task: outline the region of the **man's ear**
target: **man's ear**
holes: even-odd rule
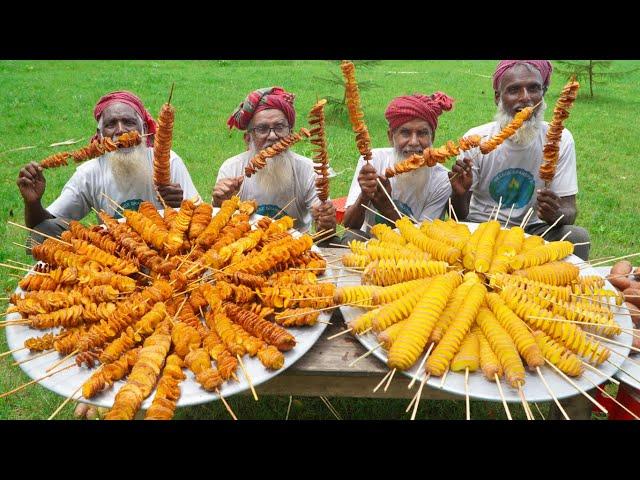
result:
[[[494,101],[497,106],[499,103],[500,97],[500,93],[499,91],[495,91],[494,94]]]
[[[393,135],[393,133],[390,128],[387,131],[388,138],[389,142],[392,147],[394,146]]]

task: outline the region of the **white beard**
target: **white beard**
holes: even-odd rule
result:
[[[147,149],[144,141],[135,147],[125,149],[121,149],[105,154],[111,170],[114,181],[120,190],[124,193],[142,192],[145,185],[150,184],[152,176],[152,172],[148,162]]]
[[[430,167],[422,167],[415,170],[399,175],[395,176],[395,185],[398,189],[410,192],[416,192],[425,190],[430,176]],[[394,148],[394,165],[408,158],[400,151],[396,148]]]
[[[289,192],[293,191],[293,168],[294,156],[288,149],[284,152],[266,160],[266,166],[262,169],[258,170],[251,178],[255,179],[256,187],[263,192],[267,196],[277,196],[283,192]],[[259,152],[256,148],[252,139],[249,149],[249,158],[251,158]]]
[[[547,105],[543,98],[540,105],[529,120],[525,121],[523,125],[517,130],[515,134],[508,139],[509,140],[519,145],[529,145],[539,134]],[[494,118],[501,130],[508,125],[514,118],[504,109],[504,107],[502,100],[500,100],[496,114]]]

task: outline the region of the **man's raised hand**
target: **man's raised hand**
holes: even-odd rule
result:
[[[37,162],[31,162],[20,170],[17,181],[18,186],[25,203],[35,203],[40,201],[44,193],[46,185],[46,181],[42,173],[43,169]]]

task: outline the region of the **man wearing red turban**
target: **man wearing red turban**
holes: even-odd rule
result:
[[[440,217],[451,193],[451,188],[447,176],[447,170],[439,164],[432,168],[423,168],[388,179],[384,176],[385,169],[415,154],[421,154],[425,148],[432,146],[438,124],[438,119],[442,112],[451,110],[454,100],[440,91],[430,95],[417,94],[397,97],[391,101],[385,113],[388,124],[388,138],[391,148],[373,148],[371,161],[366,162],[360,157],[345,206],[344,225],[353,229],[360,229],[366,224],[363,232],[368,234],[370,227],[377,223],[385,223],[384,217],[394,220],[399,218],[396,210],[382,189],[382,185],[392,198],[395,205],[403,214],[413,217],[419,221]],[[382,215],[375,215],[363,206],[377,210]]]
[[[504,60],[498,63],[493,77],[494,99],[498,108],[495,121],[469,130],[466,135],[474,134],[489,138],[502,130],[521,109],[539,104],[531,118],[512,136],[494,150],[485,155],[478,148],[462,153],[452,170],[452,202],[459,219],[465,218],[472,222],[482,222],[487,220],[491,211],[501,204],[498,220],[505,222],[509,216],[512,225],[519,225],[529,210],[533,208],[533,214],[526,226],[526,233],[539,235],[558,220],[557,225],[544,236],[547,241],[558,240],[568,234],[566,239],[574,243],[590,242],[587,230],[573,224],[577,218],[576,197],[578,190],[577,182],[575,144],[570,131],[565,128],[562,132],[556,174],[548,188],[539,176],[548,125],[544,120],[545,103],[544,96],[549,85],[552,69],[550,62],[543,60]],[[587,260],[590,244],[575,246],[575,255]]]
[[[336,224],[335,208],[330,200],[322,203],[318,198],[315,186],[316,175],[312,160],[288,150],[267,160],[266,167],[259,170],[249,178],[245,178],[245,170],[253,156],[291,134],[295,125],[296,112],[293,105],[294,95],[279,87],[270,87],[256,90],[250,93],[231,115],[227,122],[228,127],[245,131],[244,135],[247,151],[226,160],[219,169],[217,181],[212,194],[214,206],[220,206],[222,202],[234,195],[239,195],[242,200],[255,200],[258,204],[257,213],[271,217],[287,215],[297,220],[295,225],[300,231],[310,228],[313,219],[318,231],[331,230],[335,232]]]
[[[158,195],[169,205],[178,207],[183,198],[198,197],[198,193],[182,160],[171,151],[170,166],[172,184],[159,187],[157,192],[153,183],[152,163],[153,159],[152,138],[151,134],[138,146],[114,151],[81,164],[66,184],[58,198],[45,209],[41,203],[46,184],[42,168],[34,161],[20,170],[17,183],[25,204],[25,223],[29,227],[51,236],[58,236],[68,227],[68,220],[81,220],[93,208],[115,214],[113,205],[106,199],[105,194],[126,208],[136,210],[142,201],[150,201],[162,208]],[[94,117],[97,122],[95,141],[107,136],[113,138],[134,130],[143,134],[156,132],[157,124],[137,96],[128,91],[116,91],[103,96],[95,106]]]

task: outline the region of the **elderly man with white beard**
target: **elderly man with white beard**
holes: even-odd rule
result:
[[[491,211],[496,208],[502,196],[502,206],[497,219],[504,223],[513,207],[510,224],[518,226],[529,209],[533,208],[534,212],[526,227],[526,233],[539,235],[563,215],[557,225],[544,236],[546,240],[558,240],[570,232],[566,239],[574,243],[589,242],[589,235],[586,230],[574,224],[577,216],[576,195],[578,191],[575,146],[571,133],[565,128],[562,133],[555,177],[547,188],[539,176],[539,169],[543,159],[543,147],[546,142],[548,122],[543,121],[546,105],[543,98],[547,90],[552,70],[550,62],[543,60],[503,60],[498,65],[493,77],[494,98],[497,106],[495,121],[471,129],[465,135],[493,136],[509,123],[520,109],[542,103],[516,133],[493,151],[484,155],[477,148],[461,154],[452,169],[452,203],[459,218],[478,223],[488,220]],[[575,246],[575,254],[584,260],[588,258],[590,244]]]
[[[163,208],[157,194],[170,206],[179,207],[183,198],[200,197],[181,158],[172,151],[170,161],[171,184],[158,187],[157,192],[153,183],[153,152],[150,135],[137,146],[114,151],[81,164],[66,184],[58,198],[45,209],[40,203],[47,184],[40,167],[35,161],[21,169],[16,183],[25,202],[25,225],[50,236],[58,236],[67,229],[69,220],[80,220],[88,214],[92,207],[98,210],[102,209],[119,217],[112,205],[103,193],[128,209],[136,210],[142,201],[151,201],[159,208]],[[115,138],[127,132],[135,130],[142,133],[155,133],[157,128],[155,122],[138,97],[128,91],[116,91],[103,96],[98,102],[94,110],[94,116],[98,123],[95,139],[106,137]],[[35,235],[35,240],[42,241],[39,235]]]
[[[397,97],[391,101],[385,112],[385,117],[388,122],[388,138],[391,148],[376,148],[372,150],[372,159],[367,163],[360,157],[346,203],[346,209],[343,223],[347,228],[363,230],[353,237],[348,231],[343,238],[342,244],[361,235],[369,236],[370,227],[378,223],[387,223],[383,216],[395,221],[399,218],[396,208],[402,213],[414,217],[417,221],[439,218],[443,212],[451,192],[451,188],[446,168],[439,164],[431,168],[425,167],[387,179],[383,175],[386,168],[391,167],[414,154],[421,154],[425,148],[432,146],[440,114],[453,108],[453,100],[442,92],[437,92],[431,95],[417,94]],[[380,183],[384,186],[396,207],[391,204],[388,197],[382,190]],[[362,205],[369,206],[382,215],[375,215]]]
[[[336,230],[336,215],[333,203],[329,200],[323,203],[318,199],[315,183],[317,176],[314,170],[312,160],[289,150],[267,160],[266,165],[249,178],[245,178],[245,169],[252,157],[260,151],[273,145],[291,133],[295,123],[294,95],[278,87],[259,89],[250,93],[230,117],[227,123],[228,127],[246,131],[243,137],[248,150],[227,160],[220,167],[212,195],[214,207],[219,207],[223,201],[236,194],[243,200],[255,200],[258,205],[256,213],[274,218],[276,214],[291,216],[296,220],[294,227],[302,232],[309,229],[313,219],[317,231]]]

